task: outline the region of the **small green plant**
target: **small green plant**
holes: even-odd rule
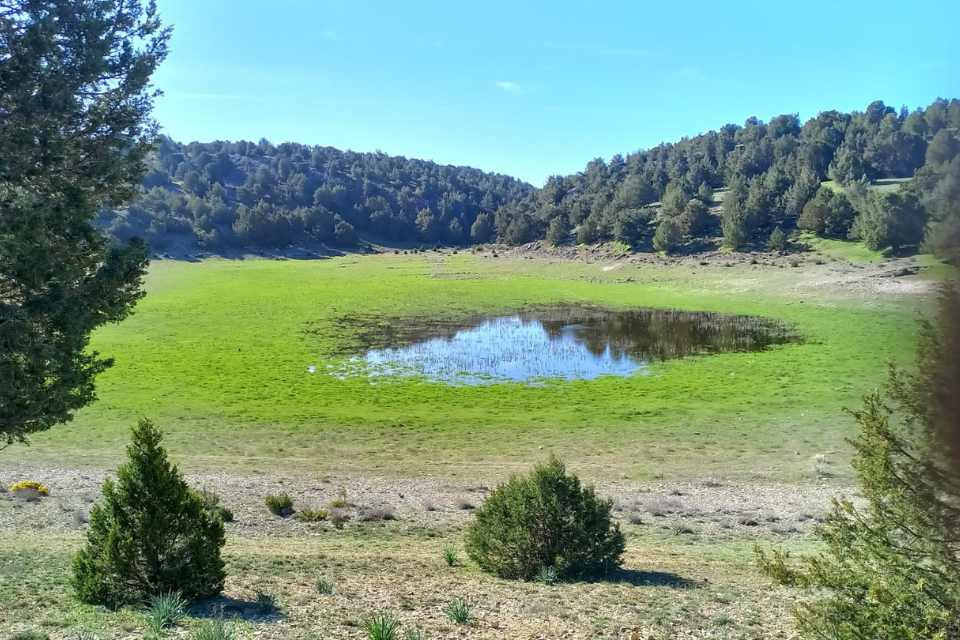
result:
[[[333,499],[329,504],[330,509],[343,509],[348,508],[349,504],[347,500],[346,493],[345,489],[341,488],[337,498]]]
[[[255,600],[254,604],[257,612],[263,615],[269,615],[275,613],[279,609],[275,595],[267,591],[257,590],[255,593]]]
[[[327,578],[323,577],[319,577],[315,584],[317,592],[321,595],[332,595],[335,589],[334,582]]]
[[[443,556],[445,563],[446,561],[447,566],[452,567],[456,565],[458,561],[458,554],[456,550],[453,546],[448,546],[443,547]]]
[[[329,515],[329,519],[336,529],[343,529],[344,526],[351,518],[350,514],[343,509],[335,508],[330,510]]]
[[[284,493],[278,494],[270,494],[265,497],[265,503],[268,509],[271,513],[280,517],[287,517],[293,513],[293,500],[288,494]]]
[[[373,615],[365,621],[364,626],[367,634],[368,640],[397,640],[400,627],[400,623],[392,613],[384,611]]]
[[[469,624],[471,620],[471,608],[468,602],[461,597],[457,597],[447,605],[445,612],[448,618],[453,622],[457,624],[464,625]]]
[[[162,636],[166,630],[176,625],[184,616],[187,603],[178,592],[170,592],[153,596],[150,600],[146,615],[146,621],[149,631],[158,637]]]
[[[48,634],[33,630],[28,630],[16,634],[11,637],[10,640],[50,640]]]
[[[538,571],[535,577],[536,581],[549,586],[556,584],[559,580],[559,575],[556,569],[551,566],[543,566]]]
[[[305,508],[298,511],[297,512],[294,517],[299,521],[304,522],[320,522],[326,520],[329,514],[328,510],[320,509]]]
[[[231,510],[220,503],[220,497],[213,491],[206,489],[202,489],[196,492],[197,496],[201,501],[205,509],[212,515],[221,519],[222,523],[234,522],[234,515]]]
[[[409,629],[405,632],[404,640],[427,640],[427,635],[424,631],[419,628]]]
[[[220,617],[202,622],[200,626],[190,634],[189,640],[235,640],[236,636],[236,630],[233,624],[229,624]]]

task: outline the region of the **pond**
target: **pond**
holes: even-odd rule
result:
[[[451,321],[408,318],[389,321],[382,319],[360,332],[366,351],[349,359],[354,369],[373,376],[421,376],[431,380],[457,384],[479,384],[499,382],[534,382],[549,379],[572,380],[631,375],[642,371],[652,362],[699,355],[760,350],[799,339],[793,330],[782,322],[763,317],[656,309],[615,310],[583,306],[563,306],[525,310],[517,313]]]

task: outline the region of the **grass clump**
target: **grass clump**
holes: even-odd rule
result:
[[[289,517],[293,512],[293,500],[288,494],[284,493],[278,494],[270,494],[265,497],[265,503],[269,511],[273,514],[280,517]]]
[[[555,567],[549,566],[544,566],[539,569],[535,577],[536,581],[549,586],[556,584],[560,579],[559,575]]]
[[[344,509],[335,508],[330,510],[329,515],[329,519],[336,529],[343,529],[346,523],[351,520],[351,515]]]
[[[220,497],[213,491],[206,489],[202,489],[196,492],[197,496],[202,502],[205,509],[212,515],[219,518],[225,523],[234,522],[234,514],[230,509],[222,505],[220,501]]]
[[[117,470],[117,480],[108,479],[104,482],[102,499],[91,511],[86,546],[74,557],[71,583],[77,596],[82,602],[113,607],[146,602],[153,596],[176,591],[189,600],[214,596],[223,589],[225,574],[221,551],[224,544],[224,526],[221,519],[210,514],[197,494],[183,480],[178,469],[167,460],[160,431],[148,420],[141,420],[133,431],[132,443],[127,448],[128,461]]]
[[[319,522],[327,520],[329,513],[326,509],[319,509],[305,508],[296,512],[295,517],[298,521],[305,522]]]
[[[255,597],[254,606],[257,612],[261,615],[270,615],[279,611],[279,606],[275,595],[267,591],[257,590],[255,593]]]
[[[346,492],[344,489],[341,489],[339,494],[337,498],[333,499],[329,504],[330,509],[344,509],[349,506],[349,502],[347,501]]]
[[[324,577],[319,577],[316,581],[315,585],[317,592],[321,595],[333,595],[335,590],[335,586],[333,581]]]
[[[150,600],[146,615],[147,628],[156,637],[162,636],[166,630],[176,625],[185,615],[187,603],[178,592],[169,592],[153,596]]]
[[[367,635],[368,640],[397,640],[400,627],[400,623],[392,613],[384,611],[373,615],[365,621],[364,625]]]
[[[216,618],[202,622],[200,626],[189,635],[189,640],[233,640],[237,637],[235,626],[225,621],[221,618]]]
[[[553,567],[562,579],[604,574],[619,566],[625,546],[624,536],[611,516],[612,500],[599,498],[591,487],[583,488],[575,475],[566,473],[565,466],[554,456],[545,464],[539,465],[527,476],[514,476],[506,483],[496,488],[484,502],[467,532],[467,553],[482,569],[503,578],[531,580],[545,567]]]
[[[463,597],[457,597],[447,605],[445,612],[448,618],[453,622],[457,624],[464,625],[469,624],[472,618],[471,608],[468,602]]]
[[[453,547],[448,545],[444,547],[442,552],[444,560],[448,567],[453,567],[457,564],[458,560],[458,555],[457,550]]]

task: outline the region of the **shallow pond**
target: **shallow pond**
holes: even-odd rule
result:
[[[508,381],[526,382],[548,379],[591,379],[608,375],[627,376],[644,370],[650,362],[696,355],[759,350],[798,339],[792,329],[778,321],[760,317],[653,309],[612,310],[578,305],[527,310],[509,315],[479,317],[466,321],[446,321],[425,319],[381,320],[366,330],[365,353],[352,357],[350,363],[368,375],[422,376],[432,380],[458,384],[478,384]]]

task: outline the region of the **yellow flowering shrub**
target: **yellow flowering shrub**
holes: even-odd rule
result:
[[[49,490],[47,486],[39,482],[31,480],[22,480],[13,484],[9,488],[10,492],[15,493],[21,491],[31,490],[36,491],[36,493],[42,496],[49,496]]]

